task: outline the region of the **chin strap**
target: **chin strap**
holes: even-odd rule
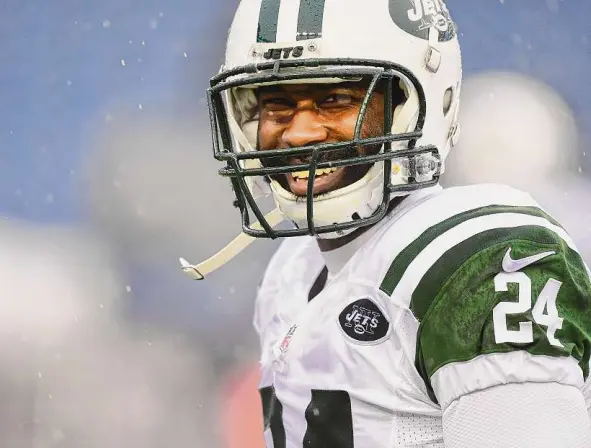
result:
[[[192,280],[203,280],[207,275],[216,270],[231,260],[250,245],[256,238],[242,233],[210,258],[196,265],[191,264],[185,259],[181,257],[179,259],[183,272],[189,276]],[[285,219],[282,213],[277,208],[265,215],[265,219],[271,227],[275,227]],[[252,227],[258,230],[263,228],[257,221]]]

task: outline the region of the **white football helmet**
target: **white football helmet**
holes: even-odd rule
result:
[[[219,174],[230,177],[242,217],[243,232],[250,236],[270,238],[308,234],[326,238],[341,236],[357,228],[375,223],[386,215],[391,198],[437,183],[446,157],[459,136],[458,113],[461,79],[461,57],[456,28],[442,0],[376,0],[364,2],[357,0],[241,0],[229,33],[225,62],[220,73],[211,80],[208,95],[214,144],[214,156],[227,164]],[[364,79],[372,80],[357,122],[356,137],[351,141],[294,148],[257,151],[258,108],[255,90],[264,85],[283,83],[339,83]],[[317,168],[362,164],[373,164],[366,175],[351,185],[317,196],[297,197],[270,176],[305,170],[309,172],[309,184],[313,183]],[[390,79],[386,94],[384,112],[387,124],[382,137],[367,140],[360,137],[361,122],[370,96],[377,83]],[[383,145],[379,154],[361,156],[337,162],[322,162],[320,154],[338,148],[357,148],[364,145]],[[259,200],[270,191],[281,216],[294,224],[293,228],[278,230],[264,216]],[[308,162],[300,165],[265,166],[265,160],[289,155]],[[392,91],[401,88],[407,101],[393,105]],[[251,211],[260,223],[253,225]]]

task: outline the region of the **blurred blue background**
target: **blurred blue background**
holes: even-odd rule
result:
[[[37,221],[65,221],[81,219],[80,168],[87,145],[89,127],[105,118],[114,102],[142,111],[153,109],[172,114],[192,114],[204,121],[201,99],[208,79],[222,63],[224,39],[237,1],[231,0],[214,2],[181,0],[121,0],[89,1],[61,0],[54,2],[27,0],[2,0],[1,4],[0,29],[0,208],[2,215]],[[486,0],[474,7],[461,0],[450,0],[448,4],[460,28],[466,75],[490,69],[504,69],[530,74],[546,82],[559,92],[575,111],[581,129],[588,130],[591,124],[591,90],[588,83],[591,64],[588,19],[591,14],[591,2],[584,0],[526,2]],[[195,147],[196,151],[209,151],[209,147]]]
[[[77,254],[83,241],[93,243],[85,250],[89,261],[63,262],[70,270],[95,261],[95,255],[106,252],[104,264],[94,268],[114,271],[117,324],[102,328],[127,328],[122,340],[148,344],[163,336],[189,340],[180,352],[166,349],[130,361],[130,351],[120,352],[120,342],[108,342],[96,356],[105,361],[134,362],[138,372],[152,371],[152,365],[176,365],[177,360],[198,358],[195,365],[145,378],[146,390],[162,386],[164,395],[147,395],[155,407],[179,395],[168,384],[195,385],[193,402],[208,402],[218,407],[223,378],[257,361],[257,342],[250,325],[256,284],[276,244],[267,241],[239,256],[232,265],[211,277],[211,282],[191,283],[179,272],[177,256],[195,257],[196,262],[212,253],[240,230],[237,216],[231,208],[229,187],[217,179],[212,161],[206,108],[203,99],[209,77],[216,73],[222,63],[225,38],[238,0],[55,0],[0,0],[0,217],[16,225],[3,232],[7,239],[17,232],[30,256],[42,253],[55,241],[50,229],[67,229],[67,254]],[[578,145],[567,139],[554,146],[559,158],[574,157],[572,176],[576,176],[576,198],[565,202],[572,189],[549,175],[541,182],[555,187],[551,199],[564,216],[582,225],[580,236],[588,235],[590,160],[587,151],[591,140],[590,35],[591,2],[587,0],[483,0],[476,2],[448,0],[448,5],[459,27],[466,79],[497,70],[527,75],[551,87],[571,108],[578,132]],[[15,370],[36,378],[23,385],[24,392],[5,399],[13,403],[34,402],[12,416],[18,426],[42,414],[36,371],[43,362],[36,351],[31,362],[15,361]],[[86,431],[68,414],[62,418],[78,431],[78,438],[49,431],[47,437],[72,440],[71,446],[123,446]],[[187,446],[183,441],[196,439],[191,421],[207,416],[179,407],[178,413],[188,417],[185,436],[174,445],[158,445],[154,438],[138,439],[134,433],[118,438],[136,446]],[[153,434],[180,433],[174,411],[162,430],[163,419],[152,419]],[[204,446],[216,446],[223,437],[206,422],[198,430]],[[80,288],[86,301],[104,304],[91,279]],[[14,438],[44,440],[44,432],[25,425]],[[70,371],[97,374],[74,362]],[[88,345],[79,345],[76,359],[84,359]],[[515,122],[509,131],[519,134],[521,125]],[[105,428],[109,428],[110,411],[105,413]],[[8,265],[15,257],[5,250]],[[127,385],[114,376],[112,383]],[[481,127],[490,126],[483,115]],[[0,423],[0,430],[15,426]],[[577,210],[563,210],[571,203]]]

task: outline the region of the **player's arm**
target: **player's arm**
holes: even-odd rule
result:
[[[581,448],[591,446],[591,428],[582,391],[584,381],[588,378],[591,341],[591,286],[589,272],[565,231],[548,221],[542,226],[522,226],[481,232],[450,249],[425,273],[413,295],[412,308],[420,322],[416,363],[432,398],[440,403],[443,411],[444,439],[447,448],[473,447],[491,448],[512,447],[526,448],[563,447]]]

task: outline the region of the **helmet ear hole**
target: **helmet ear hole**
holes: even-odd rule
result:
[[[447,115],[451,109],[451,108],[453,101],[453,95],[454,91],[453,87],[449,87],[444,93],[443,98],[443,115],[447,117]]]

